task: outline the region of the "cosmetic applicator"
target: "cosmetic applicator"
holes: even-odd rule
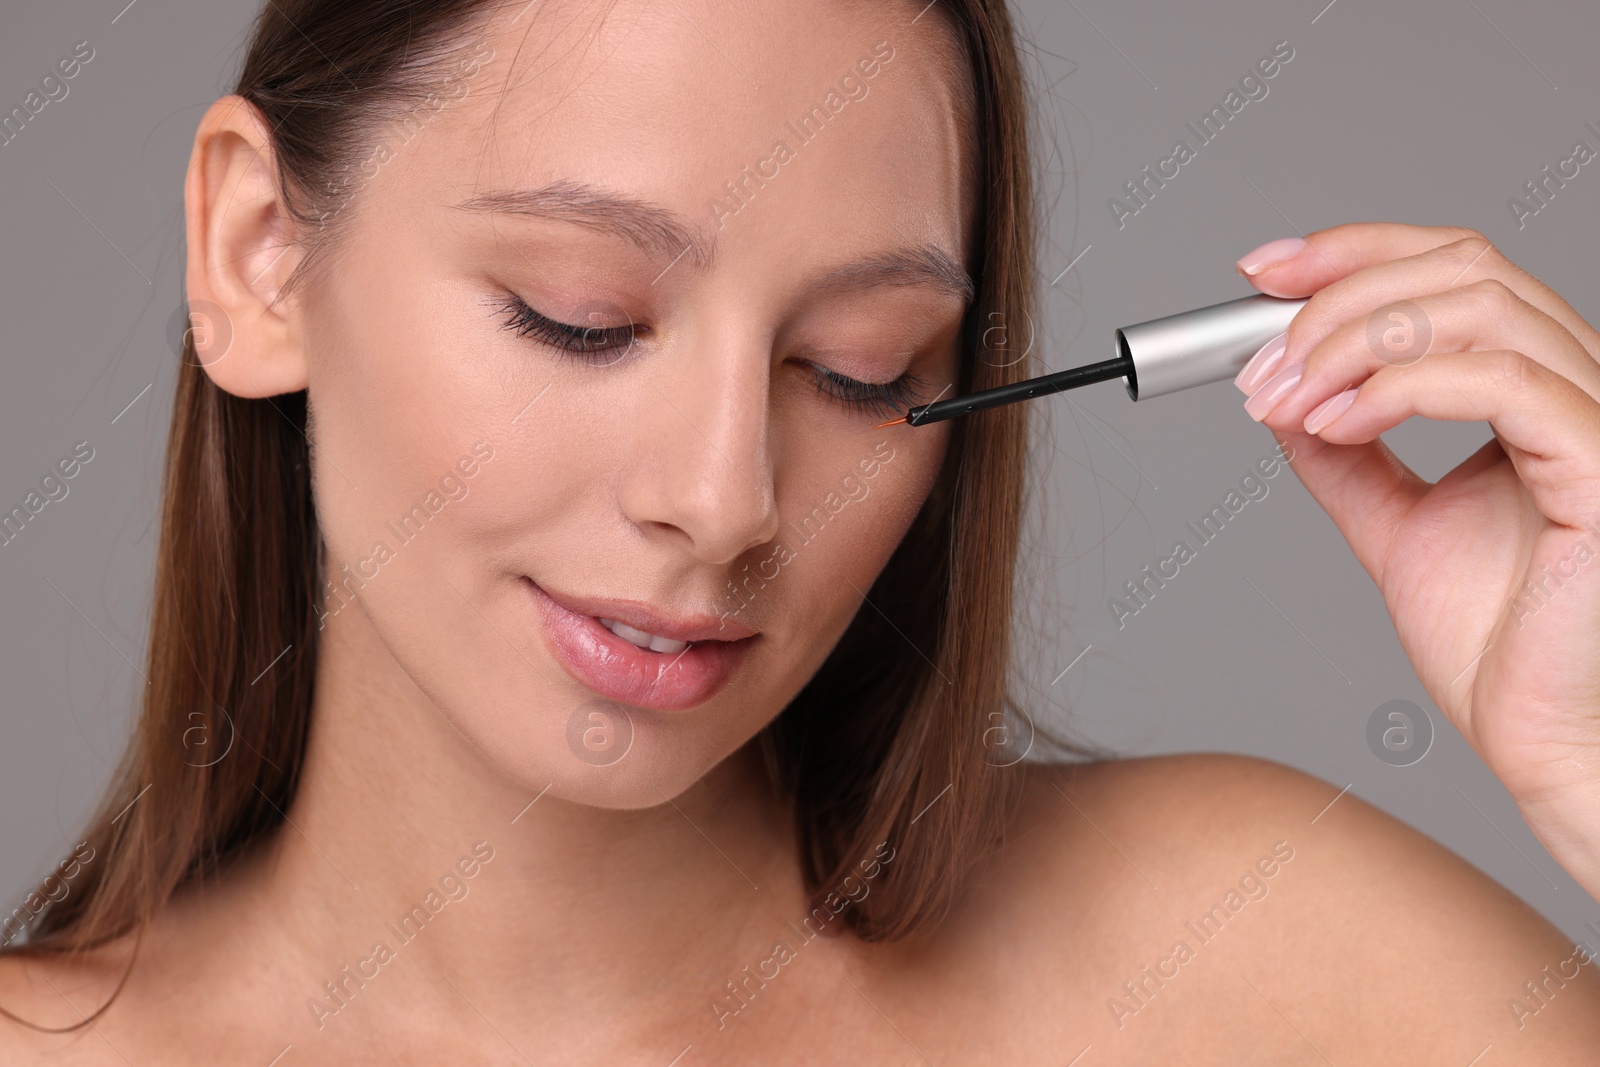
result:
[[[1268,341],[1284,331],[1308,298],[1287,299],[1258,294],[1116,329],[1116,358],[908,409],[903,417],[879,424],[877,428],[903,424],[918,426],[1120,377],[1131,400],[1137,401],[1235,377],[1247,362]]]

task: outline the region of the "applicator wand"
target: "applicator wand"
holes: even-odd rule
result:
[[[1136,401],[1236,377],[1247,361],[1268,341],[1282,332],[1308,299],[1286,299],[1258,294],[1122,328],[1115,331],[1116,358],[909,409],[904,417],[879,424],[878,428],[901,424],[919,426],[1120,377],[1130,398]]]

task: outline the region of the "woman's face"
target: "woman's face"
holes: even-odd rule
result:
[[[930,489],[946,448],[946,427],[873,429],[911,404],[953,391],[970,253],[965,113],[956,87],[965,69],[946,26],[919,4],[773,3],[721,0],[585,4],[548,1],[502,14],[447,62],[434,98],[382,130],[340,179],[336,211],[351,213],[334,259],[299,296],[308,359],[316,497],[329,555],[323,620],[336,644],[388,650],[364,668],[402,674],[505,775],[572,800],[615,807],[651,806],[687,787],[777,715],[827,657],[910,524]]]

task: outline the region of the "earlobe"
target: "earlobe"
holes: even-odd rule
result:
[[[282,287],[302,255],[293,219],[287,210],[277,183],[275,154],[268,128],[257,110],[240,96],[228,96],[214,103],[203,117],[196,134],[185,183],[185,214],[187,234],[186,286],[196,356],[215,385],[232,394],[253,399],[306,389],[308,371],[297,307],[292,299],[278,301]]]

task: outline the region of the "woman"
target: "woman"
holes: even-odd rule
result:
[[[1004,686],[1025,435],[1022,405],[932,428],[873,429],[905,404],[1025,378],[1032,368],[980,358],[972,325],[1025,315],[1034,278],[1025,124],[1011,28],[1000,0],[784,4],[273,1],[264,11],[237,87],[201,120],[187,177],[188,297],[196,325],[176,398],[144,718],[71,880],[0,966],[0,1063],[101,1062],[1002,1063],[1591,1061],[1600,1044],[1600,984],[1549,923],[1443,848],[1324,782],[1260,761],[1211,756],[999,766],[991,734],[1007,713]],[[1367,224],[1274,244],[1239,265],[1266,292],[1315,296],[1250,401],[1380,584],[1422,680],[1519,799],[1533,827],[1589,891],[1600,889],[1596,763],[1583,759],[1596,687],[1594,589],[1579,580],[1518,630],[1504,607],[1529,570],[1571,548],[1596,513],[1596,334],[1565,304],[1469,232]],[[1499,437],[1436,488],[1416,481],[1375,438],[1411,414],[1492,420]],[[1387,367],[1364,344],[1371,310],[1412,299],[1438,324],[1430,359]]]

